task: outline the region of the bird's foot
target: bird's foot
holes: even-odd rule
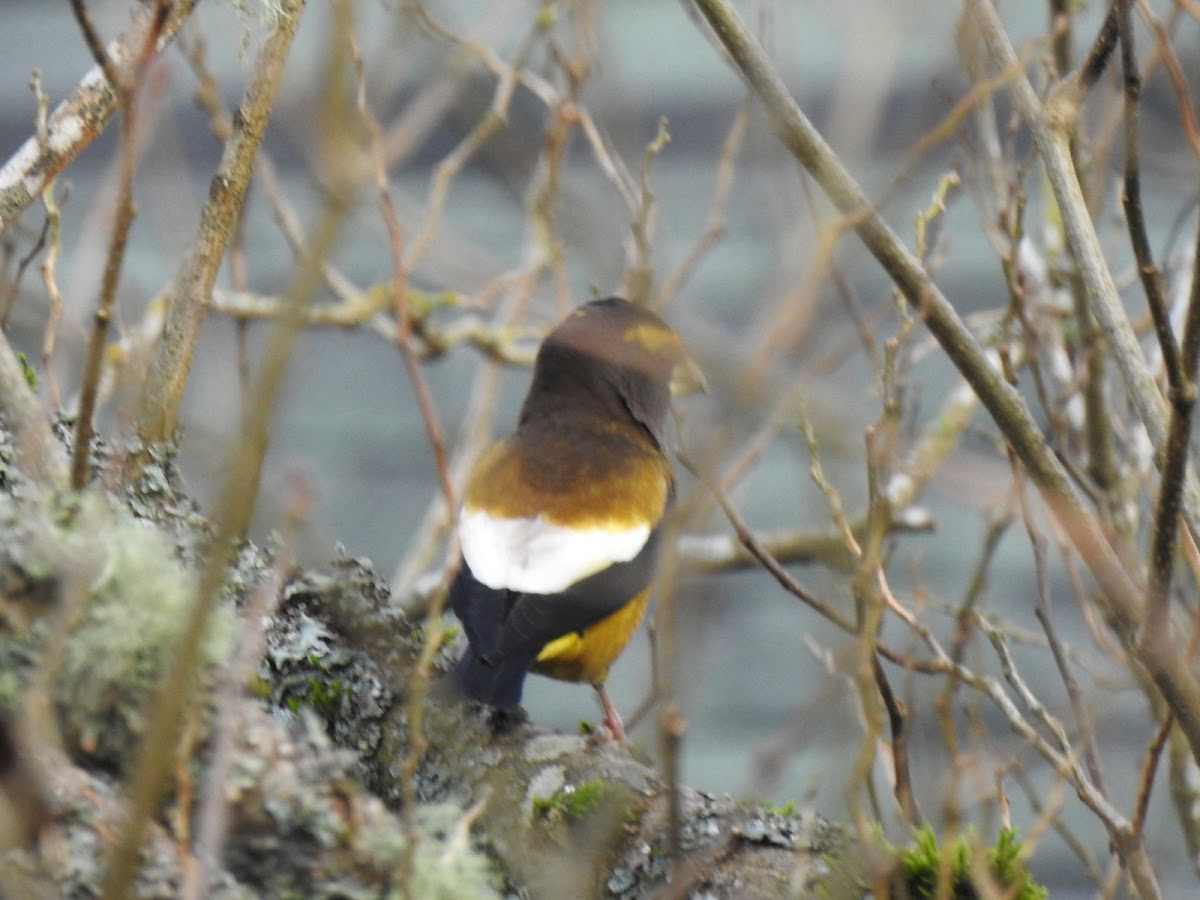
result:
[[[600,725],[593,734],[591,740],[596,743],[601,743],[609,740],[621,743],[628,743],[622,720],[603,684],[596,684],[595,687],[604,711],[604,719]]]

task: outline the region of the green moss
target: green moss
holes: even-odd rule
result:
[[[601,779],[593,779],[576,785],[565,785],[549,797],[534,796],[532,803],[535,816],[543,818],[563,817],[572,821],[581,821],[588,813],[599,805],[611,792],[610,786]]]
[[[24,353],[18,353],[17,356],[25,379],[30,388],[37,390],[39,382],[39,378],[34,368],[29,362]]]
[[[250,695],[257,699],[266,701],[271,699],[273,694],[273,687],[269,680],[263,677],[261,674],[255,673],[250,679],[247,689]]]
[[[307,693],[288,696],[285,701],[287,708],[295,713],[302,707],[306,705],[325,718],[331,717],[339,711],[347,690],[341,679],[334,678],[327,681],[311,676],[307,681]]]
[[[437,642],[433,653],[440,653],[452,646],[459,632],[458,624],[451,624],[444,617],[431,627],[423,621],[415,625],[412,632],[414,641],[422,646],[429,642],[431,638]]]
[[[977,844],[971,831],[959,836],[947,847],[940,845],[932,828],[926,826],[915,831],[913,844],[899,851],[900,874],[909,896],[915,900],[936,897],[939,876],[944,866],[949,869],[951,900],[977,900],[982,896],[975,886],[972,871],[974,864],[973,855]],[[989,872],[1012,900],[1046,900],[1046,890],[1033,881],[1024,862],[1024,848],[1013,829],[1006,828],[1001,831],[995,846],[987,851]]]
[[[776,806],[763,802],[764,810],[768,813],[782,817],[790,817],[796,814],[796,806],[795,801],[790,800],[781,806]]]
[[[1006,886],[1020,886],[1016,896],[1017,900],[1046,900],[1047,890],[1033,882],[1025,862],[1025,850],[1014,828],[1003,828],[996,845],[989,853],[990,860],[1000,882]]]

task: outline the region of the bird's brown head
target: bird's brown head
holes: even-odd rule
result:
[[[705,389],[704,379],[678,335],[656,314],[629,301],[616,297],[589,302],[575,310],[546,337],[539,351],[532,385],[520,418],[548,407],[572,404],[599,405],[610,415],[631,415],[663,446],[663,432],[672,394],[683,394]]]

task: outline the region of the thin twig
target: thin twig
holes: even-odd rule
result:
[[[895,694],[879,659],[875,657],[873,668],[875,681],[887,711],[891,735],[892,766],[894,771],[894,794],[906,826],[913,828],[920,827],[924,821],[917,802],[912,783],[909,750],[908,712],[905,704]]]
[[[1110,7],[1088,53],[1074,76],[1085,91],[1090,91],[1102,75],[1116,46],[1118,37],[1118,26],[1116,5],[1114,2]]]
[[[748,123],[751,98],[748,94],[739,105],[736,115],[721,149],[714,181],[713,195],[704,229],[692,245],[676,269],[664,280],[651,306],[657,310],[663,310],[688,282],[704,259],[725,231],[727,210],[733,184],[736,162],[745,138]]]
[[[636,183],[618,156],[614,154],[588,110],[581,103],[577,94],[567,97],[548,80],[526,69],[517,69],[505,60],[492,48],[470,37],[463,37],[436,22],[423,4],[406,3],[405,7],[419,24],[438,37],[474,55],[498,79],[514,78],[560,120],[569,122],[572,127],[578,126],[587,140],[595,161],[601,171],[617,190],[628,210],[632,213],[636,208]],[[582,83],[578,78],[571,78],[571,87],[577,91]],[[554,157],[552,148],[546,147],[545,156]]]
[[[1060,460],[1051,451],[1018,392],[990,368],[983,353],[945,297],[883,219],[871,209],[864,194],[796,104],[779,75],[728,0],[694,0],[743,74],[764,103],[774,128],[799,161],[812,173],[837,207],[846,214],[853,214],[858,234],[938,340],[948,358],[967,379],[1034,479],[1050,510],[1099,583],[1124,641],[1130,641],[1142,623],[1142,598],[1094,515],[1088,510]],[[1030,124],[1048,170],[1087,289],[1097,302],[1097,316],[1112,344],[1140,416],[1154,439],[1164,437],[1163,403],[1127,319],[1070,166],[1067,119],[1054,131],[1042,116],[1042,104],[1023,73],[1011,82],[1019,111]],[[1200,761],[1200,687],[1179,653],[1169,652],[1160,655],[1138,654],[1174,708],[1195,755]],[[1001,70],[1010,69],[1018,60],[989,0],[968,0],[968,8]],[[1200,522],[1200,488],[1192,493],[1190,477],[1185,505],[1190,522]]]
[[[121,269],[125,259],[127,241],[134,217],[133,188],[138,120],[139,92],[141,77],[153,59],[156,46],[170,8],[169,0],[158,0],[151,22],[128,75],[118,72],[109,65],[105,66],[105,73],[117,88],[122,111],[116,211],[92,329],[83,369],[72,462],[72,487],[79,491],[90,481],[91,463],[91,445],[94,434],[94,416],[99,390],[108,329],[114,310]],[[81,0],[72,0],[86,35],[88,30],[85,24],[87,14]]]
[[[25,273],[32,262],[45,247],[50,227],[49,216],[43,218],[43,223],[29,249],[18,259],[16,270],[11,281],[0,296],[0,329],[8,330],[12,311]],[[11,254],[16,251],[11,235],[3,239],[4,255],[4,274],[7,275]],[[68,192],[64,190],[64,198]]]
[[[49,309],[49,313],[43,334],[41,354],[44,374],[47,382],[48,398],[52,409],[60,408],[60,393],[53,365],[53,356],[63,309],[63,301],[57,278],[57,263],[61,248],[61,210],[56,196],[57,179],[49,179],[42,193],[42,198],[46,213],[42,234],[19,267],[14,287],[14,294],[24,267],[41,246],[46,247],[41,268]],[[35,129],[37,138],[43,146],[50,141],[48,126],[49,100],[42,87],[40,72],[35,71],[30,80],[30,87],[34,94],[37,108]]]
[[[1039,821],[1050,820],[1052,826],[1058,835],[1079,860],[1087,876],[1094,884],[1099,885],[1103,878],[1094,853],[1079,835],[1074,833],[1057,810],[1048,807],[1045,801],[1044,790],[1040,784],[1035,784],[1024,767],[1015,765],[1011,768],[1015,778],[1022,787],[1031,810],[1037,815]]]
[[[1070,81],[1060,82],[1044,104],[1027,77],[1023,73],[1011,82],[1012,97],[1037,146],[1062,217],[1065,236],[1109,348],[1124,381],[1129,396],[1154,445],[1166,444],[1168,411],[1127,316],[1089,212],[1070,155],[1069,141],[1082,97],[1077,85]],[[1007,71],[1018,59],[993,5],[987,0],[968,0],[966,13],[975,19],[996,67]],[[1189,467],[1183,505],[1193,531],[1200,532],[1200,487]],[[1186,719],[1194,721],[1194,746],[1200,755],[1200,692],[1195,692],[1195,709]]]
[[[686,732],[687,724],[676,702],[669,700],[664,704],[661,720],[662,750],[665,770],[663,775],[668,784],[667,823],[668,859],[677,867],[683,858],[681,850],[683,815],[681,796],[680,764],[682,740]]]
[[[1133,0],[1118,0],[1125,107],[1125,193],[1123,198],[1130,234],[1168,377],[1171,412],[1151,540],[1146,625],[1140,643],[1150,654],[1176,653],[1170,639],[1169,600],[1177,544],[1178,522],[1187,463],[1191,417],[1196,398],[1195,380],[1196,346],[1180,353],[1170,319],[1160,273],[1152,257],[1141,204],[1138,117],[1141,86],[1134,53],[1130,11]],[[1200,341],[1200,285],[1193,284],[1184,337]]]
[[[1142,85],[1134,51],[1134,37],[1130,14],[1131,0],[1117,0],[1124,97],[1124,186],[1121,198],[1139,274],[1153,321],[1171,391],[1181,391],[1184,382],[1177,342],[1172,326],[1161,272],[1154,260],[1146,225],[1141,192],[1141,162],[1139,132],[1139,115]]]
[[[1050,505],[1106,589],[1136,620],[1137,592],[1070,483],[1066,471],[1047,450],[1042,435],[1015,391],[998,375],[945,296],[931,282],[915,258],[876,212],[860,216],[855,230],[892,277],[993,416],[1051,501]],[[836,205],[846,213],[858,213],[869,206],[865,196],[797,106],[778,75],[731,6],[723,0],[695,0],[743,74],[767,107],[772,123],[789,148],[816,177]]]
[[[1180,61],[1171,44],[1169,35],[1166,28],[1144,0],[1137,0],[1144,17],[1148,21],[1155,33],[1158,45],[1157,49],[1166,69],[1171,84],[1176,93],[1180,124],[1190,149],[1195,157],[1200,161],[1200,127],[1197,123],[1194,105],[1191,99],[1187,76]]]
[[[628,259],[623,282],[623,295],[633,302],[641,304],[649,302],[652,289],[654,272],[651,257],[651,239],[654,221],[655,197],[650,185],[650,170],[654,160],[670,140],[666,117],[660,117],[655,137],[648,144],[644,153],[640,175],[638,204],[630,226],[631,235],[627,255]]]
[[[420,364],[421,360],[413,340],[413,317],[410,311],[406,269],[403,256],[404,234],[388,185],[386,163],[383,153],[382,134],[377,121],[367,108],[365,98],[365,85],[362,81],[360,68],[359,112],[366,123],[371,136],[372,156],[376,166],[375,175],[376,185],[391,244],[393,260],[393,299],[396,322],[394,338],[401,351],[409,379],[414,390],[433,454],[440,487],[448,509],[456,509],[455,491],[449,475],[445,443],[434,400]],[[356,55],[358,48],[352,43]],[[361,58],[356,56],[361,67]]]
[[[1134,807],[1134,813],[1131,824],[1132,832],[1140,837],[1144,835],[1144,827],[1155,778],[1162,752],[1174,723],[1174,716],[1169,711],[1164,717],[1155,735],[1147,749],[1143,763],[1142,773],[1138,783],[1138,792]]]
[[[1067,0],[1050,0],[1049,6],[1050,14],[1050,29],[1055,73],[1060,77],[1068,72],[1071,62],[1072,30],[1071,25],[1071,11]]]
[[[962,664],[970,640],[975,631],[976,616],[975,611],[987,585],[987,574],[1003,536],[1012,520],[1011,508],[1006,508],[990,521],[985,532],[980,555],[964,593],[964,598],[955,611],[955,629],[948,657],[956,664]],[[934,702],[937,717],[948,758],[955,761],[949,777],[943,808],[944,828],[951,833],[961,826],[962,812],[958,798],[958,785],[964,773],[964,756],[960,751],[961,743],[954,719],[954,703],[963,684],[956,679],[947,678]]]
[[[1020,468],[1014,465],[1014,476],[1017,486],[1016,492],[1025,528],[1033,553],[1036,589],[1035,613],[1047,638],[1053,659],[1066,689],[1071,708],[1083,740],[1083,754],[1091,779],[1099,791],[1105,792],[1104,781],[1096,744],[1096,734],[1076,679],[1070,668],[1066,652],[1059,638],[1051,608],[1052,596],[1046,562],[1046,541],[1037,528],[1025,492]]]
[[[526,60],[543,33],[542,16],[535,15],[514,55],[513,62],[504,66],[494,91],[489,112],[483,116],[477,124],[435,168],[428,203],[428,211],[422,228],[408,246],[402,258],[402,265],[410,272],[424,256],[439,231],[449,188],[460,171],[505,123],[509,106]],[[428,14],[420,7],[420,14],[428,19]]]
[[[404,250],[404,234],[389,187],[382,129],[367,103],[363,60],[354,35],[352,7],[344,1],[336,6],[340,32],[336,40],[345,41],[354,64],[358,116],[367,127],[376,190],[389,237],[393,268],[393,284],[396,321],[395,340],[400,349],[413,391],[416,395],[433,454],[443,499],[453,519],[457,506],[437,411],[412,340],[412,323],[408,303],[407,279],[408,270]],[[409,678],[407,699],[409,751],[401,766],[402,813],[405,822],[406,844],[398,883],[405,896],[413,898],[413,869],[420,836],[417,819],[418,794],[415,783],[416,771],[426,749],[426,738],[423,731],[424,711],[430,664],[443,639],[442,606],[445,601],[445,591],[439,590],[427,612],[425,638],[421,662]]]
[[[61,247],[61,211],[55,195],[57,180],[50,180],[42,194],[46,213],[47,230],[46,237],[46,249],[41,268],[49,306],[49,313],[44,331],[41,355],[43,370],[47,383],[49,405],[56,410],[61,406],[61,398],[57,378],[54,371],[53,360],[59,326],[63,310],[63,300],[57,277],[57,264]]]
[[[855,628],[852,622],[824,600],[811,592],[788,573],[762,545],[733,505],[724,490],[706,478],[686,452],[678,449],[676,455],[681,465],[695,476],[711,491],[735,530],[738,538],[748,550],[787,591],[800,599],[824,617],[848,633],[853,633]]]
[[[84,0],[70,0],[70,4],[84,39],[93,57],[103,72],[107,80],[117,93],[119,103],[125,99],[120,96],[126,89],[125,79],[105,47],[98,33]],[[154,30],[153,25],[148,34]],[[164,4],[158,4],[159,8]]]
[[[1180,362],[1182,382],[1171,392],[1172,412],[1151,537],[1150,577],[1147,592],[1146,624],[1139,642],[1140,657],[1159,663],[1175,663],[1188,672],[1192,668],[1171,636],[1170,611],[1170,590],[1174,575],[1174,562],[1177,550],[1184,477],[1188,459],[1193,413],[1197,397],[1196,376],[1200,352],[1200,227],[1198,225],[1193,277],[1183,331]],[[1177,698],[1168,694],[1167,700],[1178,717],[1184,714],[1176,708]],[[1159,671],[1152,664],[1151,671],[1160,681]],[[1195,753],[1198,749],[1195,740],[1188,734]],[[1163,655],[1178,657],[1171,660],[1162,660]]]

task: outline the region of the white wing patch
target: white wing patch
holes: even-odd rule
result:
[[[508,519],[495,518],[484,512],[463,510],[459,525],[462,553],[475,578],[490,588],[538,594],[555,594],[615,563],[632,560],[645,545],[651,530],[646,524],[619,531],[601,529],[577,530],[551,524],[540,517]]]

